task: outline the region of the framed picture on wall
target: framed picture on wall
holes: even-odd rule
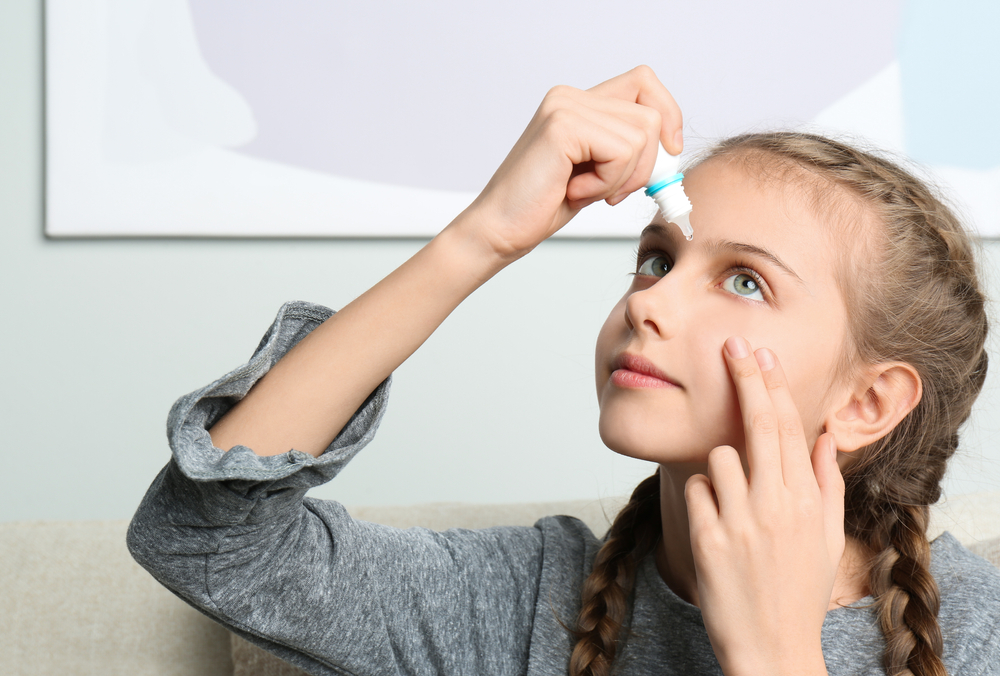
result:
[[[556,82],[586,88],[641,63],[651,65],[685,112],[686,156],[720,137],[748,130],[797,128],[867,139],[877,147],[915,159],[951,188],[983,236],[1000,236],[1000,95],[999,4],[985,0],[956,7],[924,0],[822,4],[772,0],[756,3],[669,3],[651,0],[625,0],[609,5],[593,0],[502,3],[361,3],[271,0],[46,0],[47,236],[55,237],[430,237],[472,201],[513,144],[547,89]],[[637,194],[613,209],[602,204],[586,209],[560,234],[569,237],[632,237],[655,210],[650,200]]]

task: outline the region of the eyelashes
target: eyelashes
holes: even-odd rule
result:
[[[730,272],[736,272],[736,274],[731,274],[722,281],[721,286],[726,291],[743,299],[759,303],[767,301],[763,289],[763,284],[758,281],[759,278],[752,269],[744,267],[731,268]]]
[[[655,248],[644,244],[640,244],[635,253],[636,265],[636,272],[631,274],[639,274],[639,271],[643,264],[652,257],[660,256],[669,261],[671,270],[673,266],[673,258],[661,250]]]
[[[741,258],[733,258],[719,276],[723,280],[721,284],[732,294],[743,300],[754,303],[768,302],[773,299],[769,286],[764,278],[750,262]],[[641,243],[636,252],[636,271],[633,275],[648,275],[662,277],[669,273],[675,265],[672,257],[664,251]],[[730,280],[739,275],[744,275],[750,278],[756,286],[762,297],[761,299],[753,299],[742,293],[737,293],[727,288]],[[664,263],[651,266],[647,264],[664,258]],[[650,274],[653,269],[662,270],[662,274]],[[649,266],[649,271],[642,271]]]
[[[745,263],[737,262],[729,269],[728,273],[733,273],[742,274],[750,277],[764,296],[768,297],[770,296],[767,285],[762,276],[756,270]]]

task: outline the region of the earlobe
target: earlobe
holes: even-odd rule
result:
[[[922,384],[919,374],[910,364],[899,362],[876,365],[865,372],[857,382],[854,390],[848,393],[848,400],[835,409],[826,421],[826,429],[835,435],[839,451],[849,453],[869,445],[888,434],[917,405],[922,395]]]

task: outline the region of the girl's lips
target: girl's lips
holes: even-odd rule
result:
[[[618,386],[628,388],[681,388],[679,384],[670,379],[667,375],[655,367],[651,362],[640,356],[632,354],[624,353],[613,362],[614,369],[611,375],[611,382]]]

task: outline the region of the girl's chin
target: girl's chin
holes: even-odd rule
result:
[[[602,441],[609,449],[621,455],[641,460],[662,464],[685,463],[707,463],[708,450],[700,445],[696,448],[688,448],[676,444],[664,445],[662,437],[657,439],[643,438],[635,433],[634,428],[619,431],[615,430],[606,430],[602,425],[601,432]]]
[[[737,415],[725,420],[709,423],[682,406],[666,407],[662,406],[640,405],[625,397],[603,397],[600,402],[599,432],[604,445],[621,455],[662,464],[683,463],[706,463],[710,451],[717,446],[729,445],[739,449],[745,448],[741,421]]]

